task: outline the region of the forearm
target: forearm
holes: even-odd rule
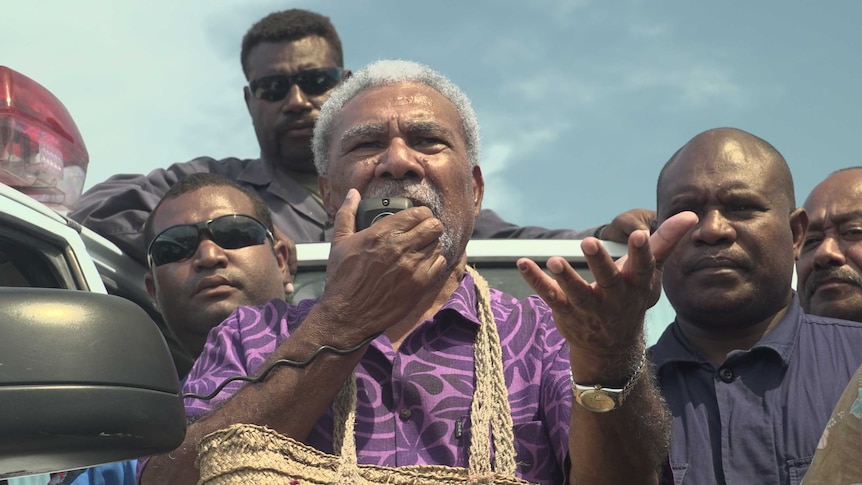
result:
[[[200,475],[194,465],[197,445],[203,437],[210,433],[237,423],[249,423],[267,426],[286,436],[302,441],[307,437],[320,417],[325,413],[343,383],[351,374],[366,348],[343,356],[325,352],[321,353],[313,362],[304,368],[277,366],[263,382],[246,385],[222,405],[203,418],[189,425],[184,441],[179,448],[170,453],[152,458],[145,468],[141,480],[141,484],[160,484],[164,483],[191,484],[197,483]],[[356,344],[358,339],[349,344],[332,341],[334,333],[316,330],[310,314],[308,318],[292,336],[279,346],[260,368],[265,369],[271,362],[280,359],[303,361],[315,350],[325,343],[340,348],[348,348]]]
[[[660,468],[666,459],[670,433],[670,415],[660,394],[654,386],[651,369],[647,367],[643,370],[632,391],[620,407],[606,413],[594,413],[573,401],[569,443],[569,447],[572,464],[569,483],[578,484],[600,483],[607,484],[658,484]]]

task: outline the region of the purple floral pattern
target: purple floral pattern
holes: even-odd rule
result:
[[[433,319],[424,322],[394,351],[387,337],[383,334],[374,341],[356,370],[358,394],[356,436],[360,463],[394,466],[417,464],[438,464],[467,467],[471,424],[469,415],[474,386],[473,342],[479,325],[473,280],[466,274],[459,287]],[[519,477],[538,483],[566,483],[570,405],[568,346],[554,327],[550,309],[537,296],[519,301],[492,288],[492,307],[502,344],[505,376],[513,416]],[[183,392],[207,394],[228,377],[236,375],[255,375],[263,361],[302,321],[315,302],[306,300],[293,307],[279,299],[260,307],[240,307],[210,335],[207,345],[187,379]],[[242,384],[234,381],[212,401],[186,399],[186,410],[190,420],[200,417],[235,392]],[[320,419],[306,443],[331,454],[332,415],[330,411]]]

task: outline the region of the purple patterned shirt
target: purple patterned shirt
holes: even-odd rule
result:
[[[470,438],[470,406],[474,390],[473,344],[479,325],[473,279],[466,274],[460,285],[434,318],[424,322],[407,337],[396,353],[385,334],[374,340],[356,369],[358,395],[356,433],[359,462],[389,466],[432,464],[467,467]],[[533,296],[520,301],[491,289],[492,307],[501,339],[505,376],[513,416],[519,477],[538,483],[558,484],[567,482],[568,436],[572,396],[569,379],[568,346],[555,328],[550,310],[540,298]],[[266,357],[297,328],[315,303],[309,299],[292,307],[280,299],[261,307],[241,307],[210,334],[206,347],[187,378],[183,392],[207,394],[226,378],[236,375],[255,375]],[[243,383],[233,382],[211,402],[195,399],[186,399],[186,412],[190,419],[198,418],[235,392]],[[321,418],[305,442],[331,454],[332,411]]]

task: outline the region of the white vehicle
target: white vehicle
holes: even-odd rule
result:
[[[470,240],[467,247],[468,264],[475,267],[486,279],[491,287],[498,289],[519,298],[535,293],[523,279],[515,264],[518,258],[527,257],[542,265],[552,256],[560,256],[566,258],[582,277],[589,281],[593,280],[580,247],[580,240],[540,239],[533,240],[515,239],[495,239],[491,240]],[[297,244],[298,264],[298,274],[294,285],[296,290],[290,299],[294,303],[304,299],[317,297],[323,293],[326,267],[329,251],[329,243]],[[645,326],[647,344],[652,346],[669,323],[673,321],[675,313],[663,293],[658,303],[647,312]],[[612,257],[617,258],[626,253],[626,245],[610,242],[602,242]]]
[[[125,299],[109,295],[105,282],[113,286],[127,275],[118,263],[124,260],[116,247],[34,200],[6,186],[0,184],[0,327],[3,337],[0,341],[0,446],[0,478],[62,470],[127,459],[171,450],[181,443],[185,432],[185,418],[176,371],[162,333],[142,308]]]
[[[0,479],[78,468],[169,451],[181,443],[185,432],[185,416],[176,371],[162,333],[140,306],[108,293],[129,291],[128,297],[137,295],[134,285],[126,287],[126,279],[139,280],[140,268],[135,269],[115,246],[58,213],[80,193],[87,152],[63,105],[36,82],[0,65],[0,85],[4,94],[0,102],[0,335]]]

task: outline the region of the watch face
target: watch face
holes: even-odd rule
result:
[[[587,409],[593,412],[607,412],[614,409],[617,406],[615,400],[604,391],[595,389],[590,389],[581,393],[578,397],[578,402]]]

